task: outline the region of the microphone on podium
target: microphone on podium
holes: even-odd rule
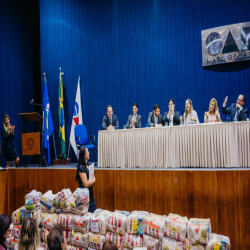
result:
[[[30,102],[30,104],[34,104],[34,100],[33,98]]]

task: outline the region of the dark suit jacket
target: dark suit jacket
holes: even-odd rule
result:
[[[179,111],[175,111],[174,113],[173,120],[173,124],[174,126],[179,125],[180,125],[180,113]],[[167,117],[168,113],[169,112],[165,112],[163,118],[163,122],[165,126],[165,122],[167,122],[169,126],[169,118]]]
[[[112,119],[112,124],[109,123],[109,119],[108,115],[106,115],[103,117],[102,128],[103,130],[107,130],[107,126],[108,128],[110,124],[111,125],[116,129],[119,129],[119,124],[117,116],[113,114]]]
[[[141,128],[141,122],[142,118],[138,113],[137,115],[135,124],[135,128]],[[128,129],[132,127],[129,126],[132,124],[132,120],[133,114],[132,114],[128,116],[128,120],[126,125],[126,129],[127,127]]]
[[[151,126],[155,127],[154,114],[153,110],[152,113],[151,111],[148,115],[148,127],[153,127]],[[158,124],[163,124],[163,119],[161,113],[158,118]]]
[[[226,115],[230,115],[230,121],[234,121],[234,118],[237,110],[236,107],[236,103],[233,103],[229,108],[223,107],[222,108],[222,113]],[[238,120],[241,121],[245,121],[249,116],[249,110],[245,107],[243,105],[243,109],[239,112],[239,115]]]

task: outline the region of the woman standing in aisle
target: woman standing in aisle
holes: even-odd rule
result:
[[[80,150],[79,154],[79,158],[75,180],[76,182],[79,186],[79,188],[88,188],[89,190],[90,202],[89,209],[88,211],[92,213],[96,210],[96,206],[95,201],[93,195],[93,185],[94,185],[96,181],[95,177],[94,175],[90,181],[89,178],[89,166],[88,162],[89,158],[89,154],[90,154],[87,147],[82,147]]]

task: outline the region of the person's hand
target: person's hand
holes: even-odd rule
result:
[[[114,129],[112,125],[108,125],[110,126],[106,129],[110,131]]]
[[[157,127],[162,127],[162,124],[158,124]]]
[[[195,118],[191,118],[190,120],[196,122],[196,119]]]
[[[227,102],[228,98],[228,96],[226,96],[223,104],[225,106]]]
[[[237,103],[236,104],[236,108],[242,109],[241,108],[243,107],[241,106]]]
[[[136,124],[135,123],[135,119],[136,118],[132,117],[132,125]]]
[[[181,124],[183,121],[183,117],[181,115],[180,118],[179,117]]]
[[[96,180],[96,179],[94,175],[93,174],[92,181],[94,181],[95,184]]]
[[[15,128],[15,124],[14,127],[12,124],[10,127],[11,132],[12,130],[13,132]]]

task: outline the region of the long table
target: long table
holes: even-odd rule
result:
[[[203,124],[156,128],[125,129],[110,131],[99,131],[98,138],[98,166],[104,168],[108,167],[113,168],[171,168],[194,167],[215,168],[250,167],[250,122],[236,122],[232,123],[223,123]]]

